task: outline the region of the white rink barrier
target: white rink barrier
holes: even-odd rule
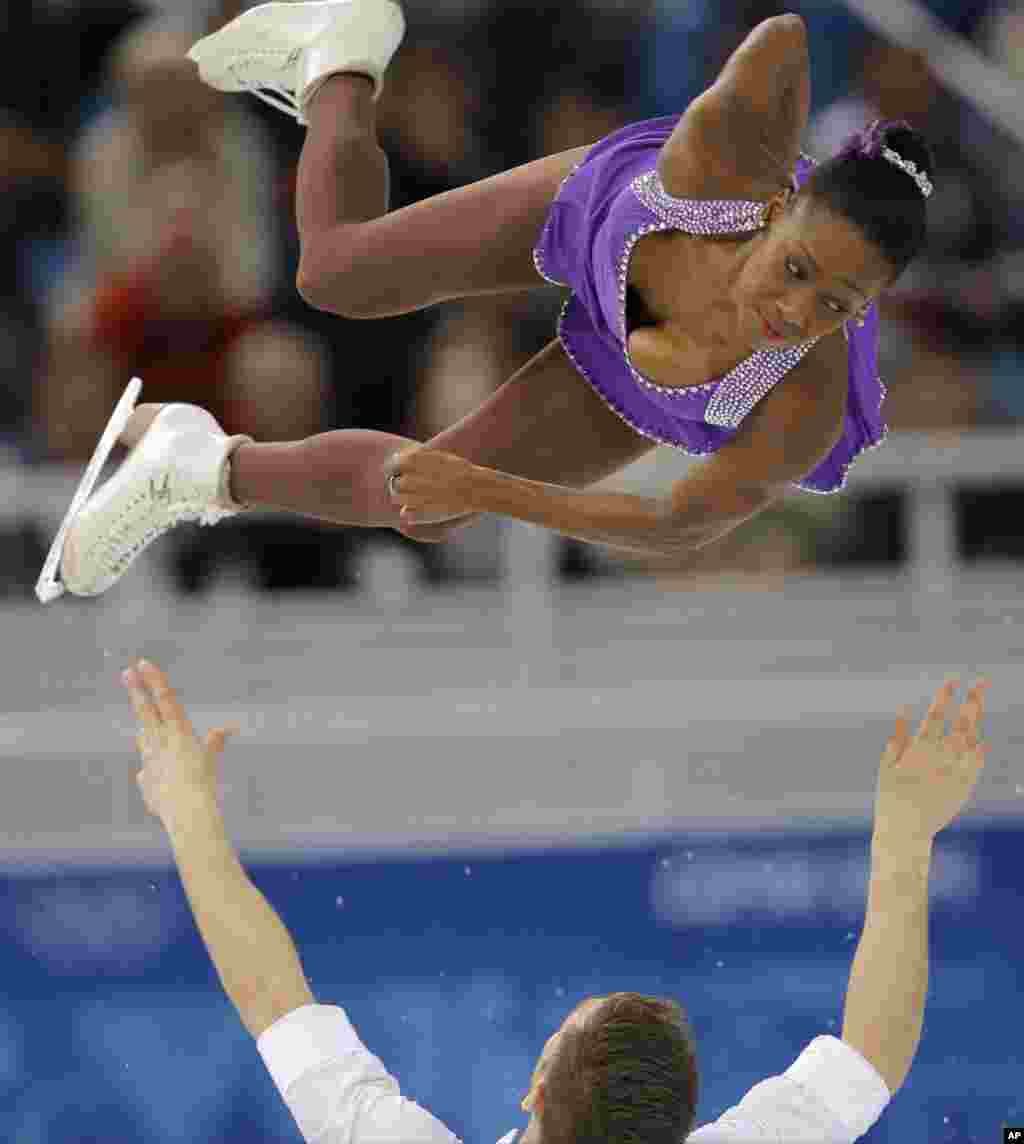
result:
[[[908,574],[917,593],[945,595],[951,589],[958,567],[954,491],[961,486],[1024,482],[1024,431],[1014,428],[1003,431],[967,431],[963,433],[892,433],[881,446],[862,455],[851,468],[846,489],[834,496],[891,488],[901,490],[906,496],[908,536]],[[699,460],[663,446],[598,487],[661,496]],[[534,568],[550,566],[550,555],[539,556],[538,546],[550,550],[550,535],[535,527],[511,524],[506,541],[509,576],[513,579],[535,575]],[[797,498],[819,495],[794,489],[786,496]]]
[[[907,496],[909,574],[919,592],[945,594],[957,573],[954,490],[961,485],[1024,482],[1024,432],[1012,429],[1004,431],[971,431],[960,434],[903,433],[890,435],[882,446],[863,455],[851,468],[847,489],[852,493],[884,488],[901,489]],[[0,520],[37,519],[47,533],[56,531],[82,474],[81,466],[23,466],[8,458],[5,464],[0,453]],[[499,529],[479,541],[502,544],[507,587],[537,592],[551,581],[557,536],[540,528],[503,520]],[[701,461],[669,448],[660,448],[597,487],[654,495],[665,495],[673,483]],[[817,495],[794,489],[790,496],[801,497]]]
[[[958,569],[954,492],[961,487],[1024,482],[1024,430],[1011,428],[1004,430],[968,431],[961,433],[906,433],[892,435],[882,446],[862,456],[851,468],[848,487],[855,491],[896,487],[903,490],[907,498],[908,546],[908,569],[920,592],[947,592]]]

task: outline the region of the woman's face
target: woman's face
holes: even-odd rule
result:
[[[860,317],[893,279],[893,266],[853,223],[808,199],[797,198],[785,205],[782,197],[772,201],[766,229],[750,243],[753,248],[734,285],[732,296],[738,307],[745,330],[761,348],[798,344],[833,332],[846,322]]]

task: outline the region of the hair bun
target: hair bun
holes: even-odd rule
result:
[[[930,180],[934,177],[935,163],[931,149],[922,135],[907,123],[900,121],[886,125],[884,132],[884,145],[893,150],[903,159],[914,163],[918,171],[924,173]]]
[[[917,170],[930,178],[934,175],[934,159],[925,138],[907,122],[900,120],[877,120],[848,137],[838,153],[838,158],[860,158],[871,159],[880,157],[884,148],[891,148],[904,160],[915,163]]]
[[[818,166],[801,189],[801,193],[857,225],[865,238],[882,252],[894,269],[893,281],[924,248],[927,238],[928,214],[926,204],[933,191],[932,174],[935,166],[930,149],[920,134],[906,122],[877,120],[848,138],[836,155]]]

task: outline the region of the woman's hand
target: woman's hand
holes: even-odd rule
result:
[[[480,510],[479,494],[488,471],[454,454],[417,444],[395,455],[385,465],[391,502],[401,507],[400,524],[404,526],[442,522]]]
[[[165,822],[174,815],[175,809],[199,796],[216,800],[219,759],[228,736],[239,731],[236,726],[218,728],[210,732],[204,742],[200,742],[185,711],[163,671],[142,659],[137,666],[124,672],[122,676],[140,725],[140,732],[136,739],[143,765],[137,779],[147,810]]]
[[[980,743],[979,724],[984,712],[984,692],[991,684],[986,680],[979,680],[970,691],[950,734],[945,731],[946,708],[959,682],[951,679],[938,692],[915,737],[910,739],[906,709],[898,718],[896,732],[889,742],[881,761],[875,807],[875,835],[897,840],[912,839],[929,842],[955,817],[971,796],[991,747]]]

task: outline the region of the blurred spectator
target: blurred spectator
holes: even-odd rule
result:
[[[203,85],[184,56],[190,39],[160,24],[146,23],[117,45],[111,69],[119,106],[91,126],[74,157],[72,172],[81,224],[81,259],[55,300],[51,320],[48,366],[41,377],[37,397],[38,423],[50,456],[77,463],[87,459],[116,399],[132,373],[142,375],[148,401],[194,401],[210,409],[229,433],[247,432],[256,437],[302,437],[321,428],[321,360],[317,348],[280,324],[268,324],[273,220],[265,188],[271,183],[261,141],[239,106]]]
[[[669,115],[681,113],[690,102],[714,82],[730,55],[755,26],[764,20],[793,9],[792,5],[779,3],[774,0],[689,0],[681,4],[668,0],[654,0],[642,51],[647,56],[642,91],[645,115]]]
[[[974,153],[978,153],[987,164],[993,184],[1006,196],[1008,223],[1005,246],[979,277],[976,288],[986,292],[988,301],[1001,319],[992,347],[991,382],[986,413],[990,421],[1000,423],[1024,421],[1024,396],[1020,382],[1024,369],[1024,202],[1018,190],[1024,183],[1024,143],[983,120],[965,136]],[[997,66],[1005,70],[1013,81],[1024,89],[1024,5],[1018,0],[993,5],[978,34],[979,45]]]
[[[32,239],[53,233],[61,224],[66,155],[62,145],[47,138],[27,123],[0,109],[0,147],[5,159],[0,174],[0,439],[14,446],[27,427],[30,404],[31,379],[41,347],[41,323],[39,305],[31,286],[30,264]]]
[[[42,347],[42,304],[47,291],[61,268],[68,228],[66,183],[69,140],[92,113],[98,88],[99,60],[113,38],[140,14],[138,6],[125,0],[97,0],[89,4],[25,0],[0,6],[0,150],[5,158],[0,175],[0,439],[28,455],[32,378]]]
[[[998,64],[1017,82],[1024,82],[1024,5],[1015,0],[993,5],[982,34],[982,39],[994,61]]]
[[[481,7],[476,25],[470,29],[465,51],[475,63],[482,85],[481,130],[493,170],[505,169],[537,157],[534,123],[557,100],[559,93],[570,91],[585,92],[588,102],[600,107],[626,107],[626,119],[641,118],[647,82],[642,46],[647,28],[650,3],[621,4],[583,0],[541,0],[528,6],[493,0]]]
[[[1020,186],[1024,184],[1024,143],[1018,136],[1013,137],[981,115],[976,115],[968,130],[961,132],[968,147],[990,171],[997,187],[1005,195],[1010,216],[1008,240],[1015,247],[1024,246],[1024,204],[1019,193]],[[979,26],[977,37],[978,46],[1000,70],[1004,71],[1020,90],[1024,90],[1024,5],[1018,0],[992,4],[987,17]]]
[[[484,175],[481,139],[478,130],[481,105],[478,84],[473,70],[457,48],[461,33],[453,28],[451,36],[436,27],[410,26],[409,34],[389,69],[378,112],[379,129],[390,153],[397,153],[402,176],[393,192],[392,209]]]
[[[849,134],[875,118],[905,119],[925,134],[936,156],[935,194],[929,201],[929,242],[926,251],[908,270],[892,293],[882,299],[882,372],[889,390],[885,410],[891,430],[956,429],[975,425],[984,414],[987,380],[985,362],[999,307],[984,282],[1005,230],[1005,211],[989,177],[964,145],[960,128],[965,110],[957,95],[941,88],[923,56],[871,35],[855,48],[861,59],[856,88],[814,117],[808,129],[808,148],[819,160],[834,155]]]

